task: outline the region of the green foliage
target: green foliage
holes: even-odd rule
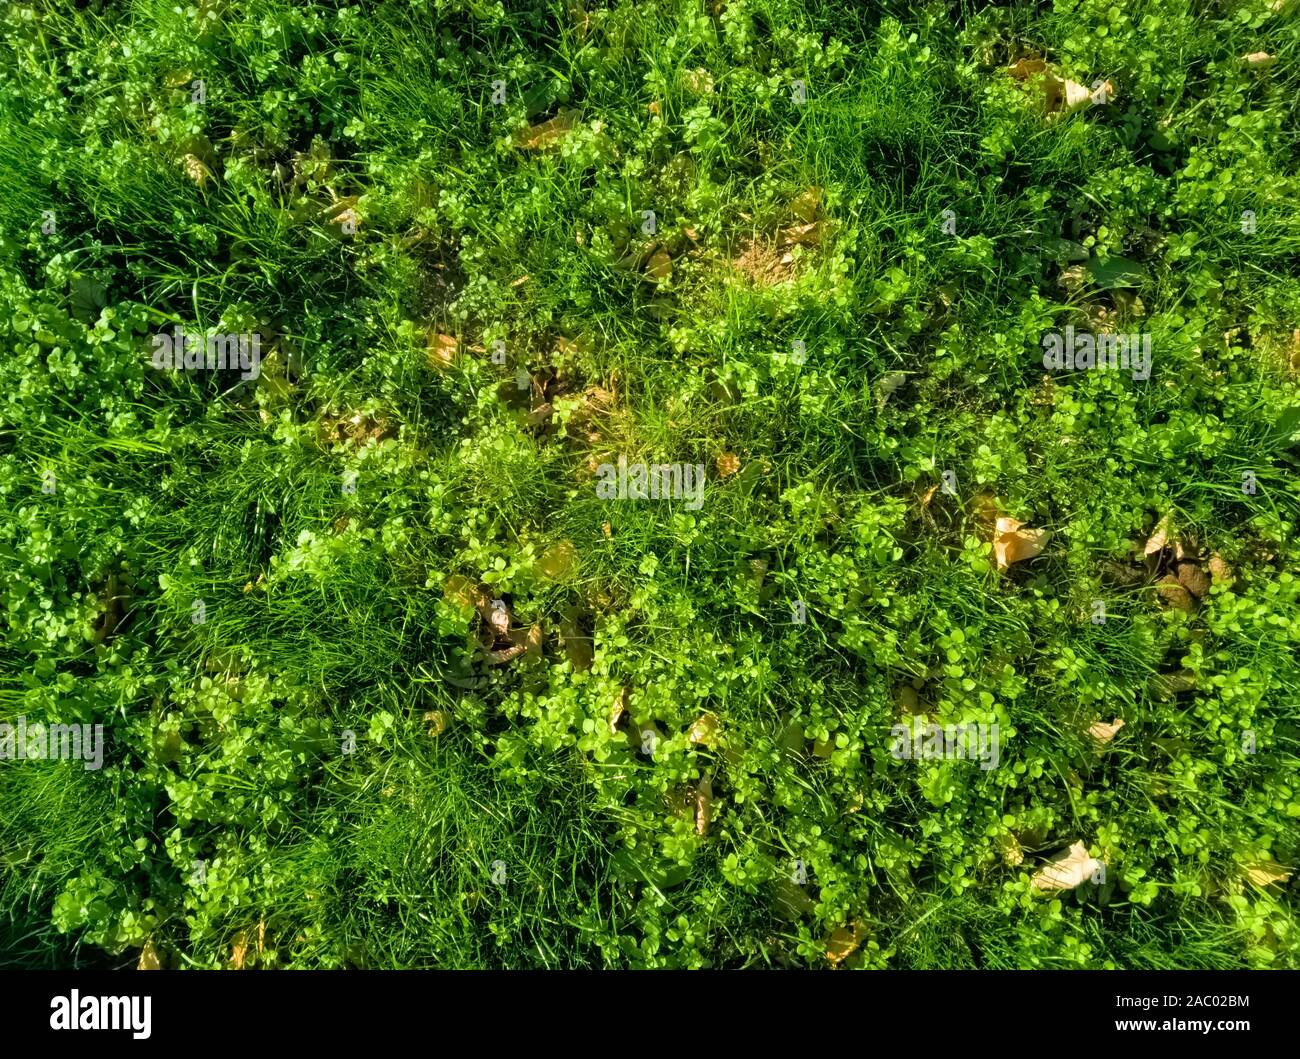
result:
[[[0,13],[0,606],[0,719],[105,725],[105,764],[0,761],[0,946],[5,960],[32,966],[133,962],[146,942],[179,967],[1300,967],[1295,891],[1300,867],[1300,493],[1296,473],[1300,306],[1300,22],[1254,0],[1194,12],[1177,0],[1019,7],[777,0],[502,5],[474,2],[70,5],[26,0]],[[1154,370],[1044,374],[1041,337],[1066,326],[1149,334]],[[173,329],[263,335],[262,374],[156,371],[150,336]],[[592,473],[616,459],[705,465],[704,504],[600,500]],[[910,712],[941,725],[998,725],[1001,764],[894,757],[889,730]],[[1181,609],[1156,587],[1175,549],[1142,554],[1164,515],[1197,564],[1231,567]],[[1108,77],[1116,98],[1072,113],[1044,114],[1041,88],[1006,71],[1032,55],[1084,86]],[[988,504],[1052,535],[1041,556],[999,571],[989,545]],[[1044,895],[1034,874],[1077,840],[1106,865],[1105,880]],[[515,630],[541,630],[541,646],[499,661],[476,593],[505,602]],[[1104,748],[1086,730],[1115,718],[1125,725]]]

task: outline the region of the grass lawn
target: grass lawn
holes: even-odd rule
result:
[[[322,968],[1300,968],[1300,0],[1057,0],[1053,3],[824,0],[15,1],[0,17],[0,961],[17,967]]]

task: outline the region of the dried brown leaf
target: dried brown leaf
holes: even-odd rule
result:
[[[1208,594],[1211,584],[1209,576],[1195,564],[1190,562],[1183,562],[1178,565],[1177,578],[1180,583],[1191,595],[1197,598],[1203,598]]]
[[[811,222],[782,229],[780,233],[779,246],[783,248],[799,245],[811,246],[819,244],[821,237],[821,226],[819,222]]]
[[[246,931],[241,931],[236,937],[232,945],[229,967],[234,970],[244,970],[249,947],[249,939]]]
[[[1158,595],[1170,607],[1188,612],[1193,609],[1193,601],[1191,595],[1178,578],[1172,575],[1166,575],[1155,586]]]
[[[1215,583],[1224,583],[1232,581],[1234,576],[1230,565],[1218,553],[1214,553],[1209,561],[1209,571]]]

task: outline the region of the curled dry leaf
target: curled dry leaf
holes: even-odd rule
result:
[[[1124,720],[1117,718],[1108,724],[1101,721],[1094,722],[1088,729],[1088,734],[1100,744],[1108,744],[1125,724]]]
[[[492,599],[489,605],[485,606],[480,603],[480,614],[488,628],[499,638],[504,638],[509,634],[511,618],[508,606],[502,599]]]
[[[182,159],[181,164],[186,176],[198,186],[201,190],[205,190],[213,175],[212,170],[199,158],[193,154],[185,154]]]
[[[447,711],[439,709],[424,712],[423,719],[427,727],[427,731],[430,736],[435,738],[447,730],[451,722],[451,714]]]
[[[1165,548],[1171,533],[1171,517],[1167,513],[1159,521],[1146,543],[1144,550],[1144,556],[1150,556],[1158,553]]]
[[[247,955],[250,943],[247,931],[241,931],[236,937],[233,943],[229,964],[230,969],[237,970],[245,969]]]
[[[510,629],[505,637],[510,641],[510,647],[490,651],[488,657],[490,665],[499,665],[512,661],[521,655],[525,655],[534,660],[541,658],[544,634],[543,626],[539,623],[526,629]]]
[[[712,817],[712,807],[713,799],[711,777],[703,776],[698,784],[695,795],[695,826],[697,834],[702,836],[706,834]]]
[[[1229,582],[1233,580],[1233,572],[1231,566],[1216,552],[1209,561],[1210,574],[1215,582]]]
[[[1032,885],[1039,891],[1051,891],[1073,889],[1089,879],[1102,863],[1089,854],[1087,848],[1082,841],[1077,841],[1067,850],[1033,876]]]
[[[1094,92],[1086,86],[1068,78],[1061,78],[1041,58],[1023,58],[1007,69],[1012,77],[1023,82],[1034,81],[1041,85],[1044,95],[1044,104],[1049,116],[1071,113],[1088,105],[1094,98]],[[1114,99],[1115,94],[1113,83],[1106,80],[1096,91],[1097,101]]]
[[[1211,584],[1209,576],[1195,564],[1190,562],[1183,562],[1178,565],[1177,578],[1180,584],[1193,596],[1199,599],[1204,597],[1208,594]]]
[[[628,711],[630,705],[631,689],[625,686],[621,690],[610,711],[609,718],[609,726],[611,734],[615,734],[620,723]]]
[[[998,570],[1006,570],[1014,563],[1032,558],[1040,554],[1050,536],[1049,531],[1038,529],[1023,529],[1024,523],[1012,518],[999,517],[996,522],[993,544]]]
[[[779,244],[782,249],[797,245],[813,246],[819,244],[821,237],[820,223],[816,222],[812,222],[781,229]]]
[[[1272,65],[1276,60],[1276,56],[1263,51],[1258,51],[1245,55],[1243,58],[1246,64],[1253,68],[1265,68]]]
[[[1193,600],[1191,595],[1178,578],[1172,575],[1166,575],[1155,586],[1157,593],[1169,607],[1189,612],[1193,609]]]

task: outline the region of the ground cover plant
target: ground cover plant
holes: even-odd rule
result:
[[[31,3],[0,12],[0,595],[0,959],[12,967],[1297,968],[1300,819],[1300,13],[1294,0],[1072,0],[1017,4],[758,0]],[[19,724],[31,747],[51,725],[75,726],[83,754],[22,752]]]

